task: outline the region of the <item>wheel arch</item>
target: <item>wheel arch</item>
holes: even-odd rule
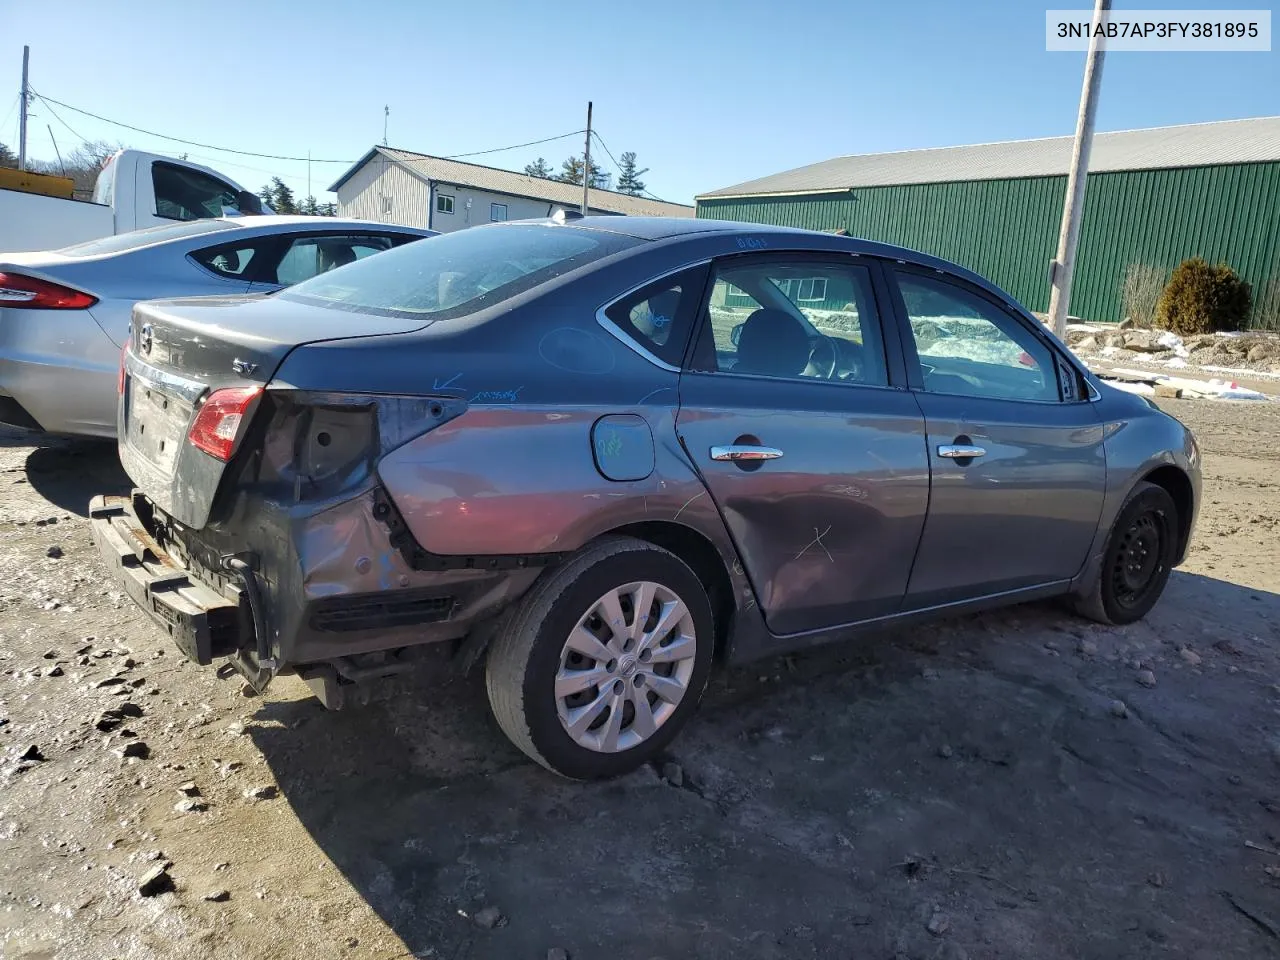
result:
[[[1195,513],[1195,490],[1191,479],[1187,473],[1176,465],[1166,464],[1149,471],[1141,477],[1141,481],[1152,483],[1164,489],[1173,500],[1178,512],[1178,548],[1176,554],[1180,563],[1188,551],[1193,517]]]
[[[715,636],[715,656],[717,660],[723,659],[726,653],[736,607],[733,581],[722,554],[710,538],[692,527],[675,521],[658,520],[636,522],[617,527],[601,534],[600,538],[624,536],[644,541],[673,553],[689,566],[706,587],[712,611]]]

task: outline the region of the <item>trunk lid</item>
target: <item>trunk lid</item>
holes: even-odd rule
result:
[[[196,530],[205,526],[226,463],[192,445],[186,438],[200,406],[214,391],[234,387],[266,386],[289,352],[300,345],[334,340],[409,332],[425,326],[422,320],[358,314],[260,295],[196,298],[143,302],[134,307],[129,340],[124,357],[123,389],[118,412],[118,441],[122,464],[133,481],[154,502],[177,521]],[[239,428],[241,438],[258,403],[254,401]]]

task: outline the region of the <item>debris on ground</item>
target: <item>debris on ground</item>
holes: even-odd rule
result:
[[[172,864],[166,861],[157,865],[145,873],[140,879],[138,885],[138,891],[142,897],[151,897],[168,892],[172,892],[175,888],[174,882],[168,871]]]
[[[683,786],[684,776],[682,767],[676,762],[668,761],[663,764],[661,774],[662,779],[673,786],[678,787]]]
[[[498,907],[490,905],[476,911],[472,918],[476,925],[484,929],[493,929],[503,924],[506,920]]]

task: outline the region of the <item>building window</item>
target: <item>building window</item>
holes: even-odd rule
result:
[[[380,195],[380,209],[382,215],[389,215],[392,211],[392,197],[387,195]]]
[[[436,198],[436,212],[444,214],[454,214],[454,196],[439,194]]]
[[[801,279],[797,282],[798,289],[796,301],[821,301],[826,299],[827,277],[813,277]]]
[[[506,221],[508,213],[507,205],[500,203],[491,203],[490,216],[491,221]]]

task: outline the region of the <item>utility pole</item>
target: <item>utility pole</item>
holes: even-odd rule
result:
[[[29,46],[23,45],[22,78],[20,96],[20,122],[19,145],[19,170],[25,172],[26,166],[27,125],[28,115],[29,87],[28,80]]]
[[[581,208],[581,213],[584,217],[588,215],[589,203],[590,169],[591,169],[590,156],[591,131],[592,119],[592,102],[588,101],[587,122],[583,166],[583,196]]]
[[[1105,52],[1098,28],[1111,5],[1111,0],[1096,0],[1072,156],[1056,258],[1050,266],[1051,296],[1049,309],[1050,325],[1055,335],[1061,338],[1065,336],[1072,282],[1084,204],[1088,167]]]

